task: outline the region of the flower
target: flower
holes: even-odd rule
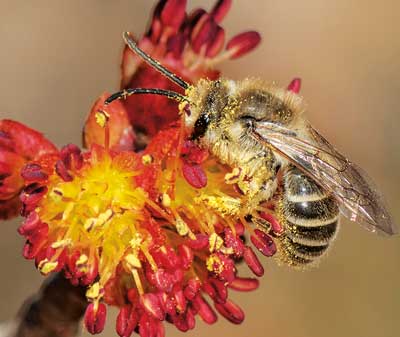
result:
[[[104,101],[108,94],[104,94],[94,103],[84,126],[84,151],[72,143],[58,150],[38,133],[16,122],[1,121],[0,130],[0,165],[0,195],[6,200],[14,199],[21,189],[22,215],[26,218],[17,231],[26,239],[23,251],[24,258],[33,260],[42,274],[60,272],[74,284],[87,287],[86,295],[88,302],[84,320],[87,330],[93,334],[101,332],[104,328],[108,304],[119,307],[116,329],[119,336],[128,337],[135,331],[143,337],[164,336],[164,321],[174,324],[181,332],[193,329],[198,316],[209,325],[216,322],[218,313],[236,325],[244,320],[244,311],[228,297],[228,290],[249,291],[256,289],[259,283],[258,278],[243,278],[238,275],[237,263],[243,260],[256,277],[263,276],[264,270],[252,247],[244,242],[246,232],[253,246],[265,256],[274,256],[276,249],[274,237],[281,234],[282,228],[267,204],[251,212],[244,207],[245,197],[238,182],[239,172],[222,164],[190,139],[178,114],[178,106],[160,97],[132,97],[126,102],[120,101],[106,107]],[[220,53],[224,45],[225,33],[220,23],[229,10],[231,1],[219,0],[209,14],[201,8],[186,15],[186,0],[167,0],[159,2],[155,9],[149,31],[138,41],[141,47],[186,80],[195,82],[203,77],[216,78],[220,73],[211,67],[224,59],[240,57],[260,43],[259,33],[249,31],[233,37],[226,45],[226,50]],[[180,90],[125,48],[122,65],[122,87],[153,87]],[[259,223],[267,222],[272,225],[269,232],[251,227],[249,217]],[[298,92],[301,83],[296,79],[288,88]],[[18,146],[10,145],[15,140]]]
[[[58,155],[46,156],[25,166],[22,172],[26,186],[21,196],[25,219],[18,232],[27,239],[24,249],[24,257],[35,260],[38,269],[44,274],[61,271],[75,284],[88,285],[87,298],[91,303],[86,310],[85,323],[89,332],[98,334],[104,326],[106,311],[105,303],[121,307],[116,323],[119,336],[129,336],[137,327],[142,337],[163,332],[162,321],[167,320],[183,332],[194,328],[196,314],[210,325],[217,320],[216,313],[203,296],[208,295],[214,303],[215,310],[233,323],[241,323],[245,317],[243,311],[228,298],[228,288],[243,291],[255,290],[258,286],[258,279],[238,277],[235,264],[242,258],[257,277],[263,274],[262,266],[252,249],[243,242],[246,223],[240,207],[242,196],[233,184],[221,184],[231,172],[190,141],[179,124],[157,134],[141,155],[130,151],[112,150],[107,146],[93,145],[89,151],[83,153],[74,145],[68,145],[60,150]],[[255,229],[250,238],[255,247],[267,256],[272,256],[276,250],[272,236]],[[35,175],[29,174],[34,166]]]
[[[20,175],[21,169],[28,161],[34,160],[46,154],[55,153],[58,149],[40,133],[18,122],[9,120],[0,120],[0,219],[7,219],[16,215],[20,207],[19,194],[23,186],[23,179]]]
[[[138,46],[170,70],[189,82],[194,83],[203,78],[215,79],[219,77],[219,71],[215,70],[215,66],[224,60],[237,58],[244,55],[256,47],[261,39],[259,33],[252,31],[241,33],[231,38],[226,44],[226,50],[222,52],[225,44],[226,34],[221,23],[229,11],[232,0],[219,0],[209,13],[200,8],[194,10],[190,13],[186,13],[186,0],[170,0],[168,1],[159,1],[154,10],[149,29],[145,35],[138,40]],[[177,103],[160,96],[149,97],[143,96],[131,96],[124,102],[129,117],[136,131],[146,137],[153,137],[158,131],[177,119]],[[123,52],[121,67],[121,89],[147,87],[160,88],[181,92],[183,90],[145,63],[126,46]]]

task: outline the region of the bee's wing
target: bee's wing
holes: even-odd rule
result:
[[[372,182],[363,170],[339,153],[329,142],[309,125],[309,130],[311,141],[302,139],[291,130],[266,122],[257,123],[252,131],[253,137],[271,147],[276,152],[285,157],[294,165],[306,173],[325,189],[330,192],[337,198],[341,213],[352,221],[356,222],[372,232],[379,232],[391,235],[397,233],[396,228],[381,196]]]

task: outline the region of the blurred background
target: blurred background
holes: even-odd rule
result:
[[[225,76],[238,79],[248,76],[258,76],[286,86],[294,76],[303,78],[303,93],[309,105],[308,116],[314,126],[344,153],[367,171],[381,189],[396,220],[400,224],[400,105],[400,24],[398,18],[400,3],[394,0],[369,1],[363,0],[307,1],[252,0],[235,2],[224,24],[229,36],[246,29],[256,29],[263,35],[263,42],[253,53],[239,60],[224,63],[221,68]],[[58,145],[80,142],[83,122],[94,100],[105,90],[118,90],[120,54],[122,50],[121,31],[129,30],[140,35],[144,30],[155,1],[133,0],[6,1],[0,0],[2,11],[0,22],[0,117],[15,119],[43,132]],[[198,320],[198,327],[186,335],[192,337],[208,335],[212,336],[327,337],[345,336],[358,337],[394,337],[400,335],[400,238],[384,238],[376,236],[347,221],[343,221],[341,231],[330,254],[316,270],[297,272],[277,265],[272,259],[265,261],[266,273],[257,292],[231,295],[242,306],[247,316],[242,326],[235,326],[220,318],[218,323],[210,328]],[[19,220],[1,223],[0,248],[0,321],[12,319],[25,298],[36,291],[43,280],[31,261],[25,261],[21,255],[23,240],[16,232]],[[101,336],[116,336],[114,329],[114,315],[109,315],[106,329]],[[211,8],[214,1],[189,1],[189,6]],[[170,326],[166,331],[169,337],[183,335]]]

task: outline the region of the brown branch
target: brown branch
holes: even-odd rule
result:
[[[38,294],[31,297],[24,303],[17,317],[17,325],[15,331],[10,337],[73,337],[77,335],[79,331],[79,323],[84,313],[86,307],[85,290],[83,287],[77,287],[73,286],[60,274],[56,274],[46,280]]]

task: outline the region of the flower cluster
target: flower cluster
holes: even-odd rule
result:
[[[93,106],[84,127],[84,150],[71,144],[59,150],[39,133],[13,121],[0,120],[0,215],[6,219],[19,208],[18,199],[22,203],[21,212],[26,219],[17,231],[27,239],[23,251],[24,258],[33,259],[42,274],[61,272],[74,284],[87,287],[88,306],[85,315],[85,325],[90,333],[100,333],[104,328],[107,304],[119,307],[116,329],[120,337],[128,337],[135,331],[143,337],[164,336],[164,321],[172,323],[181,331],[194,329],[196,315],[210,325],[217,320],[216,311],[235,324],[243,322],[244,314],[240,307],[228,298],[228,290],[249,291],[258,288],[258,279],[239,277],[236,264],[243,260],[256,277],[265,272],[252,247],[244,242],[245,231],[253,246],[265,256],[273,256],[277,250],[273,237],[281,234],[282,228],[266,204],[249,215],[271,224],[270,233],[249,226],[248,211],[241,209],[244,197],[235,181],[237,171],[222,164],[189,138],[179,117],[177,106],[161,97],[132,97],[126,102],[118,101],[105,108],[103,103],[108,94],[103,94]],[[223,53],[225,33],[220,23],[228,11],[232,1],[220,0],[209,14],[201,8],[186,15],[186,1],[168,0],[159,2],[155,9],[149,31],[139,41],[140,47],[188,81],[195,82],[202,77],[217,78],[218,72],[211,67],[223,59],[241,56],[255,47],[261,41],[257,32],[248,32],[237,35],[228,42]],[[123,53],[122,70],[122,87],[154,87],[180,91],[126,48]],[[294,79],[288,90],[299,91],[300,81]]]
[[[186,13],[186,0],[171,0],[167,1],[160,1],[155,8],[149,29],[144,36],[137,41],[138,46],[170,70],[190,83],[195,83],[201,78],[215,79],[219,77],[219,71],[215,70],[215,66],[224,60],[237,58],[244,55],[256,47],[261,39],[259,33],[254,31],[247,31],[239,34],[226,41],[225,31],[221,24],[231,6],[232,0],[219,0],[211,11],[207,13],[203,8],[194,9],[191,13]],[[164,97],[156,96],[151,99],[141,96],[131,96],[125,102],[130,120],[138,132],[143,133],[147,136],[153,136],[162,128],[178,118],[178,111],[176,103]],[[123,52],[121,67],[121,89],[130,88],[148,87],[168,89],[177,92],[181,92],[181,88],[167,79],[144,62],[126,46]]]
[[[59,153],[46,155],[26,165],[22,171],[26,186],[21,196],[25,221],[18,230],[27,240],[24,249],[25,258],[34,259],[39,270],[44,274],[61,271],[75,284],[88,286],[87,297],[91,303],[87,309],[85,319],[87,329],[94,334],[100,332],[104,326],[106,311],[105,303],[121,307],[117,322],[117,331],[120,336],[129,336],[136,328],[143,337],[162,333],[164,320],[171,322],[180,330],[186,331],[194,327],[196,314],[209,324],[214,323],[218,317],[204,297],[205,293],[211,298],[217,311],[233,323],[239,323],[245,318],[242,310],[228,298],[228,288],[244,291],[257,289],[258,279],[238,277],[236,267],[237,261],[243,259],[256,276],[263,275],[263,268],[251,247],[244,243],[243,237],[247,221],[238,214],[241,195],[232,184],[221,184],[231,172],[190,141],[178,125],[157,133],[143,153],[113,150],[94,144],[89,151],[82,153],[78,147],[69,145],[61,149]],[[276,250],[272,237],[256,228],[251,236],[251,241],[265,256],[272,256]]]

